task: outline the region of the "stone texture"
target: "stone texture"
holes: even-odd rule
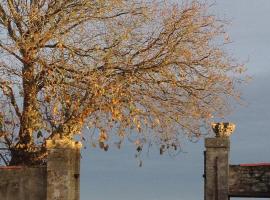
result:
[[[207,138],[205,141],[205,145],[206,149],[205,154],[205,200],[228,200],[228,184],[229,156],[230,142],[228,138]]]
[[[228,137],[219,137],[215,138],[209,138],[205,139],[205,145],[206,149],[205,154],[205,193],[204,200],[227,200],[231,197],[254,197],[265,198],[270,197],[270,165],[262,164],[257,164],[233,165],[229,165],[229,158],[230,142]]]
[[[79,200],[79,186],[76,184],[79,184],[79,172],[80,168],[79,166],[80,154],[80,150],[81,144],[73,141],[67,140],[48,140],[46,144],[48,151],[47,174],[47,182],[50,183],[47,187],[47,200]]]
[[[0,169],[0,199],[3,200],[46,200],[46,187],[47,183],[46,178],[46,167],[30,167],[32,168],[26,167],[5,167]]]
[[[205,141],[205,145],[206,149],[213,150],[220,148],[224,149],[228,149],[229,151],[230,145],[230,140],[227,138],[206,138]]]
[[[270,197],[270,166],[249,166],[231,165],[229,169],[230,169],[229,174],[229,195],[233,197],[263,197],[265,198]]]
[[[222,122],[220,123],[213,123],[211,124],[212,128],[216,135],[216,137],[228,137],[232,134],[235,129],[235,124],[228,122]]]
[[[12,166],[0,168],[0,199],[3,200],[79,200],[80,196],[79,197],[80,167],[80,152],[81,144],[73,141],[58,139],[60,140],[48,140],[46,143],[48,151],[48,155],[47,166],[31,167],[16,167]]]

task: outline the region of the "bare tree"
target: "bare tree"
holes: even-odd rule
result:
[[[141,0],[92,0],[2,0],[0,4],[0,49],[1,53],[0,64],[0,144],[8,151],[0,151],[0,159],[7,165],[25,165],[42,164],[46,156],[45,141],[49,138],[63,138],[72,139],[75,134],[81,133],[84,128],[95,129],[99,136],[97,141],[91,141],[107,151],[109,139],[117,138],[121,141],[127,137],[133,139],[138,151],[148,142],[160,144],[161,153],[168,148],[177,149],[180,144],[179,138],[184,135],[197,138],[201,136],[203,126],[207,126],[211,117],[223,114],[228,110],[228,97],[238,97],[235,84],[238,80],[235,75],[244,69],[224,53],[224,23],[207,12],[208,6],[196,1],[188,2],[178,5],[170,3]]]

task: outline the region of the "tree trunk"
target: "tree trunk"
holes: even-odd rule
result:
[[[12,150],[11,148],[11,158],[10,165],[30,165],[37,162],[33,160],[39,153],[40,150],[38,150],[33,141],[33,132],[35,129],[36,120],[38,120],[39,113],[37,105],[37,97],[38,91],[34,73],[34,66],[29,64],[24,65],[23,72],[23,79],[22,77],[23,85],[23,97],[24,95],[23,109],[21,117],[21,126],[20,126],[18,142]]]

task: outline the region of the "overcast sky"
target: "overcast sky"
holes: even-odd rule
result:
[[[203,139],[196,144],[188,143],[183,144],[186,152],[174,158],[166,156],[159,156],[157,149],[153,149],[148,157],[144,155],[144,159],[143,167],[138,167],[138,163],[134,157],[134,150],[127,146],[120,150],[113,149],[105,153],[97,149],[92,149],[84,150],[81,168],[81,200],[88,200],[187,200],[203,200]],[[243,96],[248,105],[237,109],[232,115],[225,119],[237,123],[237,128],[231,139],[231,163],[237,164],[241,163],[270,162],[270,68],[270,0],[216,0],[216,4],[213,8],[215,12],[221,17],[225,17],[232,20],[232,24],[229,30],[233,43],[230,47],[232,53],[240,60],[244,61],[248,60],[248,74],[252,76],[253,80],[243,91]]]

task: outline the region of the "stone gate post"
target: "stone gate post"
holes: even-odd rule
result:
[[[229,154],[230,142],[228,138],[207,138],[205,141],[206,152],[205,153],[205,200],[228,200],[228,179],[229,161],[228,163]]]
[[[216,134],[216,138],[205,138],[205,149],[206,147],[205,156],[205,175],[204,173],[205,181],[205,200],[228,200],[229,196],[228,179],[229,181],[229,159],[230,143],[229,136],[232,132],[234,128],[231,123],[218,123],[213,125],[213,129]]]
[[[58,139],[54,140],[46,140],[46,146],[48,150],[47,171],[47,200],[79,200],[79,191],[80,159],[80,151],[81,145],[79,142],[71,141],[68,139]]]

